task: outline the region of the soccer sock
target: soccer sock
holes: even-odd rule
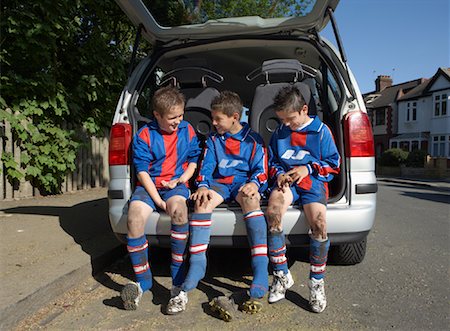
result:
[[[184,257],[187,244],[188,240],[189,226],[189,222],[184,224],[177,225],[173,224],[171,226],[171,249],[172,257],[170,271],[171,269],[172,283],[173,286],[181,286],[184,280],[185,272],[185,264]]]
[[[142,237],[136,238],[131,238],[127,237],[127,248],[132,264],[133,269],[136,277],[136,281],[140,284],[142,290],[145,291],[152,287],[152,276],[149,265],[148,260],[148,243],[144,234]]]
[[[272,267],[274,271],[278,271],[282,270],[286,275],[288,272],[288,266],[287,262],[286,253],[285,236],[283,231],[277,232],[270,232],[269,230],[268,237],[269,256]]]
[[[318,240],[314,238],[310,234],[310,252],[309,256],[310,260],[310,279],[313,278],[318,280],[324,278],[329,247],[330,247],[330,242],[328,238],[324,240]]]
[[[194,213],[191,215],[190,226],[190,245],[189,249],[190,253],[190,261],[189,269],[184,282],[181,289],[186,292],[196,288],[200,280],[205,276],[207,263],[206,256],[206,252],[209,243],[210,237],[211,213]]]
[[[244,215],[244,219],[247,231],[248,240],[251,250],[252,259],[253,281],[250,290],[250,297],[255,298],[262,298],[268,290],[268,267],[267,244],[267,227],[264,213],[260,210],[255,210]]]

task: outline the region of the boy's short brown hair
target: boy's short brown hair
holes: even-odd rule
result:
[[[230,91],[223,91],[217,96],[213,100],[211,104],[211,109],[217,111],[223,112],[226,116],[231,117],[234,113],[238,113],[241,118],[242,112],[243,104],[238,94],[234,92]]]
[[[274,99],[274,108],[275,112],[284,111],[293,112],[301,110],[306,103],[304,98],[299,89],[295,86],[286,86],[281,89],[277,94]]]
[[[185,98],[183,94],[175,87],[168,86],[158,89],[153,96],[152,101],[152,109],[158,113],[162,116],[172,108],[172,107],[180,105],[184,107],[185,103]]]

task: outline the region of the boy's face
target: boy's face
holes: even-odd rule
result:
[[[162,130],[168,133],[172,133],[176,131],[180,123],[183,119],[184,111],[184,105],[177,105],[173,107],[163,115],[159,114],[158,112],[154,112],[155,117],[161,130]]]
[[[283,124],[291,128],[291,130],[295,131],[296,130],[302,126],[310,120],[310,118],[308,115],[308,109],[306,105],[304,105],[300,111],[291,111],[287,110],[277,111],[276,114],[277,116]]]
[[[230,132],[236,124],[237,123],[239,123],[239,114],[235,113],[230,117],[223,113],[222,111],[218,110],[213,110],[211,111],[212,119],[212,123],[215,127],[217,132],[222,135],[225,133]]]

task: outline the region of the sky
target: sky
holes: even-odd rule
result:
[[[401,83],[419,78],[430,78],[435,74],[439,67],[450,67],[450,0],[341,0],[334,14],[348,60],[349,65],[357,81],[362,93],[376,90],[374,82],[378,75],[390,75],[393,79],[393,84]],[[321,34],[334,43],[334,37],[330,23]]]

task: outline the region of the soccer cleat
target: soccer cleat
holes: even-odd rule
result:
[[[286,274],[281,270],[277,271],[274,271],[272,284],[269,290],[269,294],[268,299],[269,303],[274,303],[280,300],[285,298],[285,294],[288,289],[293,286],[294,282],[293,278],[289,270],[287,274]]]
[[[257,299],[253,298],[251,298],[247,300],[239,307],[239,310],[249,314],[253,314],[257,313],[261,311],[263,307],[262,303]]]
[[[220,318],[228,323],[237,317],[237,306],[233,299],[229,297],[225,296],[220,296],[215,298],[209,302],[209,306],[210,306],[212,311],[218,313]]]
[[[172,315],[173,315],[177,314],[186,310],[186,306],[188,302],[187,292],[181,291],[180,290],[179,294],[170,299],[168,304],[167,307],[167,314]]]
[[[310,292],[309,303],[313,312],[318,313],[322,313],[325,309],[327,304],[324,287],[324,280],[322,279],[318,280],[313,278],[309,280],[309,284]]]
[[[123,302],[123,305],[126,310],[136,310],[143,294],[143,292],[139,283],[131,282],[124,286],[121,292],[121,298]]]

